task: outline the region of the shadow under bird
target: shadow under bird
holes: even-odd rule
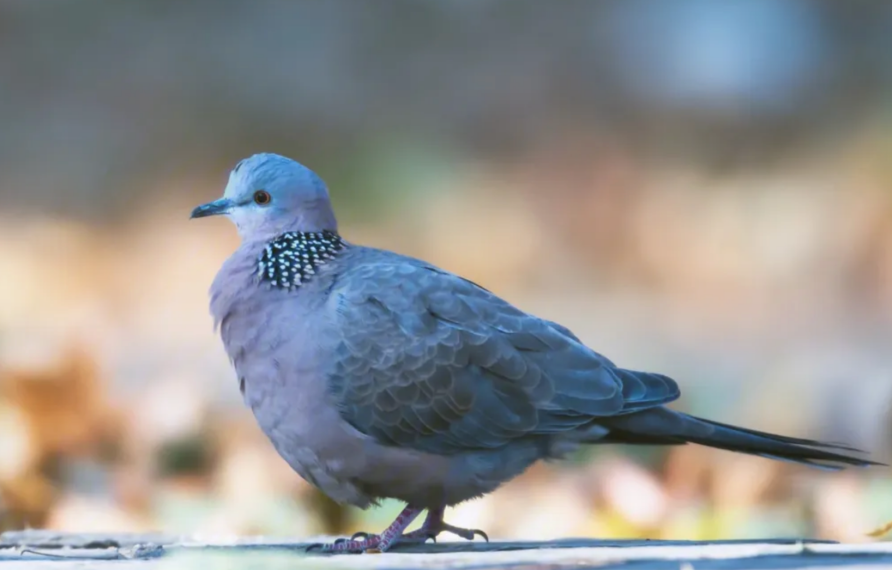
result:
[[[446,531],[471,540],[482,531],[457,528],[444,522],[444,508],[491,492],[541,459],[559,458],[584,444],[697,444],[770,458],[830,468],[876,464],[844,453],[858,451],[841,445],[766,433],[687,415],[664,407],[681,395],[677,383],[665,375],[623,369],[590,348],[565,327],[523,311],[470,281],[418,259],[350,243],[340,236],[325,183],[307,167],[277,154],[258,154],[240,161],[232,171],[223,198],[195,208],[192,218],[225,214],[237,227],[242,244],[223,265],[210,288],[210,309],[236,372],[243,397],[276,450],[305,479],[336,501],[366,508],[382,498],[395,498],[408,504],[394,522],[379,535],[363,534],[314,547],[325,552],[386,551],[398,542],[424,541]],[[404,531],[424,510],[428,514],[419,531]]]

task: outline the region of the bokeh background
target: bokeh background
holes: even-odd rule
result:
[[[477,281],[532,312],[561,322],[620,364],[668,373],[684,386],[678,409],[766,430],[850,442],[888,461],[892,440],[892,3],[867,1],[683,0],[564,2],[513,0],[380,1],[101,1],[6,0],[0,3],[0,528],[44,527],[85,531],[158,530],[206,535],[345,533],[384,526],[401,505],[364,512],[336,507],[289,471],[254,425],[208,315],[206,291],[217,269],[238,243],[226,220],[187,221],[191,207],[219,196],[233,164],[256,151],[273,151],[300,159],[327,179],[347,239],[420,256]],[[803,536],[855,540],[892,517],[892,471],[888,468],[830,473],[690,446],[667,449],[597,448],[567,463],[539,465],[491,496],[453,509],[451,523],[487,529],[492,537],[545,538],[568,536],[691,538]]]

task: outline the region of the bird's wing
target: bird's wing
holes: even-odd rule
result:
[[[402,258],[356,265],[340,277],[329,297],[335,320],[334,356],[327,365],[327,384],[343,418],[357,429],[386,444],[404,446],[439,454],[499,447],[518,437],[571,430],[601,417],[617,415],[665,403],[679,396],[675,382],[663,376],[622,370],[580,343],[568,330],[525,313],[475,284],[436,268]]]

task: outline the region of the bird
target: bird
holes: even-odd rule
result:
[[[236,226],[241,244],[223,264],[210,286],[210,312],[235,371],[242,398],[276,451],[303,478],[338,503],[367,508],[393,498],[407,505],[381,534],[362,533],[309,547],[327,553],[385,552],[398,544],[424,542],[446,532],[471,540],[485,532],[453,526],[444,521],[445,508],[488,494],[538,461],[562,458],[585,445],[618,444],[680,445],[688,443],[826,468],[881,464],[855,456],[862,451],[845,445],[773,434],[692,416],[666,407],[680,396],[678,383],[666,375],[623,368],[591,348],[565,326],[524,311],[476,283],[420,259],[349,242],[339,233],[327,186],[312,170],[292,159],[273,153],[257,153],[235,164],[221,198],[194,208],[189,218],[225,215]],[[426,516],[418,531],[405,531],[424,512]]]

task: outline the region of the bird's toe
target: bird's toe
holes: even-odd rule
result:
[[[489,542],[489,537],[485,532],[479,529],[467,529],[450,525],[444,523],[442,529],[442,530],[456,535],[466,540],[473,541],[477,534],[487,542]]]

